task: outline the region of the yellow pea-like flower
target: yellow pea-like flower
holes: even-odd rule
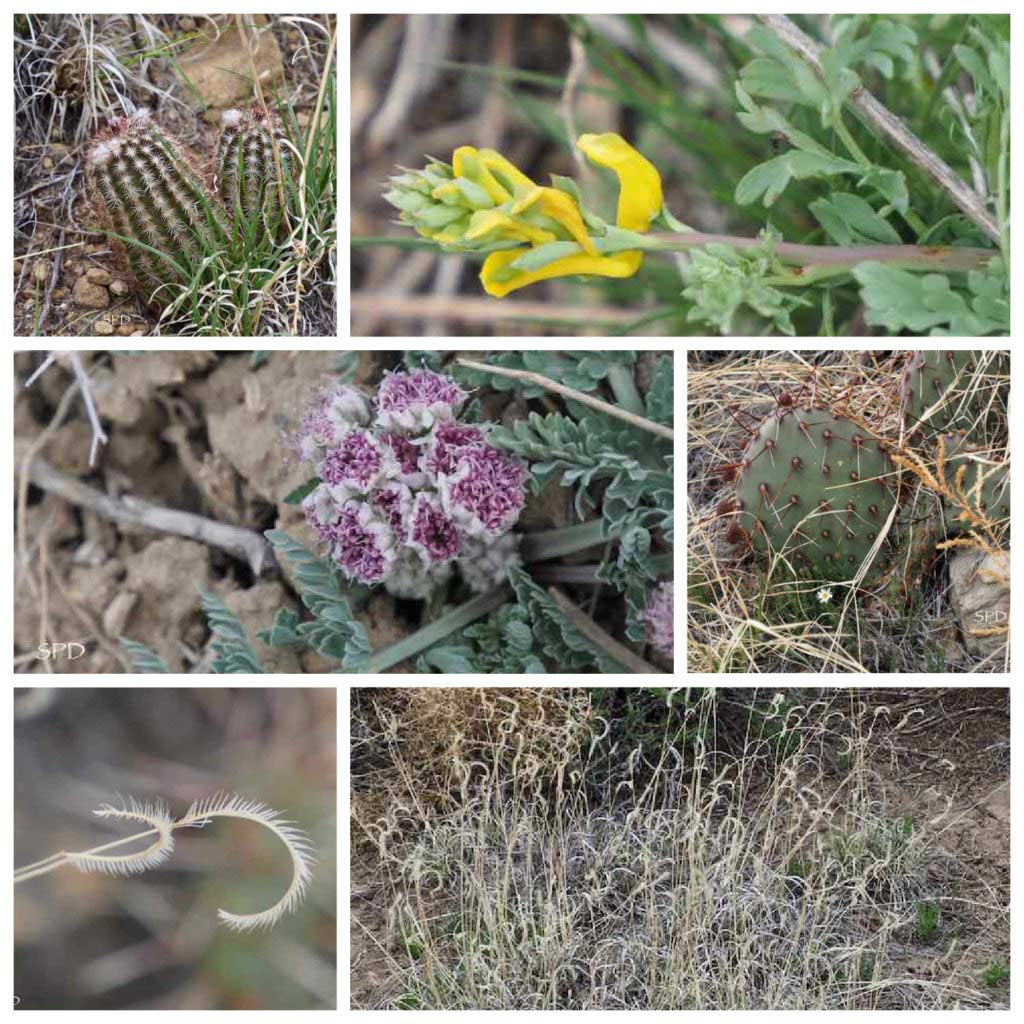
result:
[[[451,165],[434,162],[419,172],[407,172],[393,178],[385,199],[399,210],[400,219],[422,235],[450,250],[488,252],[480,277],[487,293],[498,298],[539,281],[557,277],[587,275],[623,278],[636,274],[644,255],[639,249],[602,254],[599,243],[606,232],[603,221],[581,208],[574,189],[539,186],[495,150],[461,146],[454,151]],[[615,172],[620,183],[615,226],[629,232],[644,233],[663,208],[660,174],[649,161],[616,133],[582,135],[577,145],[592,163]]]
[[[605,133],[600,135],[587,134],[579,137],[578,146],[592,162],[613,171],[618,178],[620,187],[615,226],[642,233],[646,232],[661,209],[663,200],[660,175],[651,163],[617,134]],[[592,241],[588,247],[574,231],[569,231],[585,252],[562,257],[537,270],[515,270],[510,267],[523,252],[514,250],[492,253],[486,259],[480,277],[487,293],[499,298],[541,280],[567,276],[588,275],[624,278],[636,273],[642,262],[642,252],[635,250],[606,255],[598,255]],[[578,207],[567,193],[558,193],[570,203],[582,223]],[[566,221],[556,217],[568,228]]]

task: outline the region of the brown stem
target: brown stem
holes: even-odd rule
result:
[[[588,394],[569,387],[536,372],[495,366],[465,358],[459,358],[455,361],[466,368],[531,383],[569,399],[585,405],[670,441],[674,441],[674,431],[668,427],[628,411]]]
[[[774,241],[771,250],[784,264],[828,268],[852,267],[864,262],[873,261],[901,268],[951,272],[963,272],[980,269],[997,254],[994,250],[964,247],[896,245],[826,246]],[[740,251],[759,249],[766,245],[763,239],[692,231],[683,233],[653,233],[646,237],[656,244],[653,248],[668,251],[686,250],[712,244],[721,244]]]

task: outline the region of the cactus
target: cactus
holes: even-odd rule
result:
[[[977,374],[979,357],[984,358],[983,354],[967,351],[919,351],[912,353],[905,366],[900,386],[901,410],[909,437],[912,442],[932,442],[940,435],[956,430],[966,430],[970,437],[979,440],[983,439],[986,414],[992,390],[985,385],[985,375]],[[987,367],[988,374],[1006,372],[1006,356],[999,354],[990,361]]]
[[[1010,515],[1010,468],[1001,455],[972,445],[967,437],[960,435],[945,436],[944,478],[953,491],[963,494],[969,507],[997,526],[1008,522]],[[947,534],[954,534],[970,529],[969,518],[960,503],[943,502],[943,517]],[[962,467],[966,467],[962,479],[959,474]]]
[[[271,239],[277,234],[282,214],[280,183],[288,178],[290,163],[279,116],[258,104],[253,104],[246,110],[227,110],[222,116],[222,130],[216,149],[216,189],[218,197],[238,227],[248,228],[257,219],[262,221],[263,229]],[[274,152],[273,138],[277,140],[280,176]]]
[[[853,578],[867,559],[895,503],[893,466],[881,443],[851,421],[814,406],[799,408],[785,405],[767,417],[750,438],[738,468],[733,524],[727,535],[732,543],[784,556],[800,575],[833,580]]]
[[[221,207],[209,197],[202,178],[177,142],[157,125],[144,109],[114,120],[92,138],[86,157],[88,187],[91,197],[107,227],[119,235],[144,243],[148,248],[114,239],[116,248],[123,253],[150,306],[162,306],[173,297],[167,286],[187,285],[205,257],[226,247],[227,222]]]

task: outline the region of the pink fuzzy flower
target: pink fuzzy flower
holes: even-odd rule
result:
[[[341,507],[338,519],[325,529],[325,533],[331,544],[331,555],[346,576],[355,581],[368,586],[381,583],[386,577],[397,554],[394,537],[388,524],[376,515],[368,504],[351,501]]]
[[[449,561],[459,553],[459,538],[455,525],[445,513],[435,496],[422,490],[415,498],[409,520],[409,526],[406,540],[409,546],[419,552],[428,565]]]
[[[668,658],[672,658],[674,650],[674,583],[670,581],[658,585],[651,594],[648,604],[640,616],[646,627],[647,638],[656,651]]]
[[[436,425],[431,433],[424,456],[424,467],[428,474],[438,475],[443,474],[452,475],[457,471],[458,459],[466,449],[484,444],[484,433],[478,427],[451,422],[444,422]]]
[[[460,455],[455,473],[451,475],[442,474],[438,479],[443,506],[459,526],[472,536],[483,534],[497,536],[507,531],[516,522],[525,503],[524,487],[527,474],[522,464],[488,445],[464,449]]]
[[[385,429],[415,432],[429,429],[435,422],[454,419],[455,414],[466,398],[466,394],[450,377],[425,369],[410,372],[398,371],[387,374],[378,389],[376,423]]]
[[[413,495],[409,487],[400,481],[389,481],[369,494],[368,499],[370,503],[388,523],[398,539],[404,540],[408,532],[409,517],[413,503]]]
[[[404,435],[393,433],[383,433],[378,436],[380,441],[390,449],[395,458],[398,470],[398,480],[410,487],[421,487],[427,483],[428,478],[422,467],[424,451],[422,445],[416,444]]]
[[[305,412],[293,440],[303,458],[312,461],[318,457],[319,449],[337,444],[349,429],[355,426],[365,426],[369,421],[369,405],[366,396],[359,390],[343,384],[336,384],[323,389],[315,401]]]
[[[373,434],[361,429],[352,429],[347,432],[336,446],[328,450],[318,468],[319,477],[326,483],[338,489],[343,494],[368,492],[395,469],[395,462],[390,450],[381,444]]]

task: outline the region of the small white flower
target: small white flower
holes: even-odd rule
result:
[[[817,598],[820,603],[824,604],[830,602],[832,598],[832,588],[821,588],[817,593]]]

